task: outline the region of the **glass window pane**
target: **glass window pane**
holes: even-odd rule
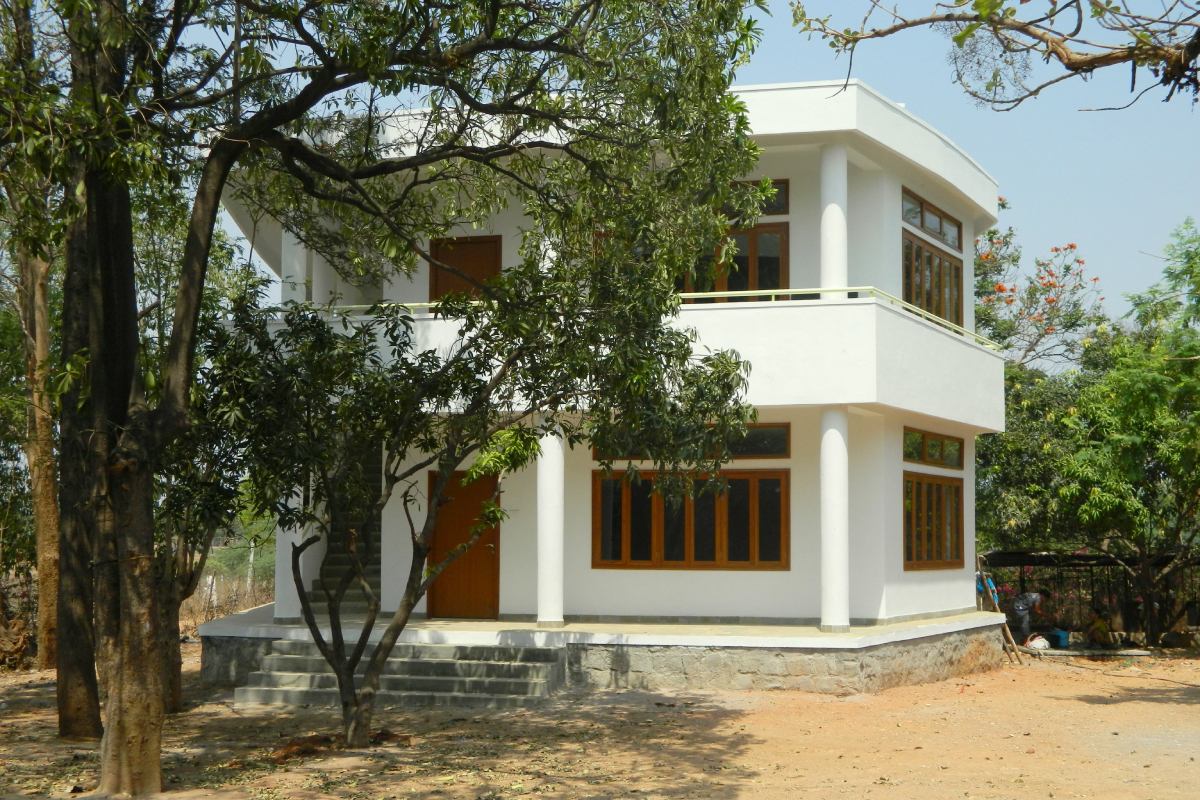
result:
[[[923,442],[924,438],[922,434],[918,432],[905,430],[904,435],[904,458],[918,461],[923,460]]]
[[[902,212],[904,221],[915,226],[920,226],[921,220],[921,209],[919,201],[914,197],[907,194],[903,194],[903,210]]]
[[[955,467],[961,466],[961,451],[962,445],[956,440],[948,440],[943,441],[943,456],[942,461],[946,466]]]
[[[781,273],[781,255],[782,237],[780,233],[773,232],[757,234],[757,286],[751,288],[764,289],[776,289],[783,288],[780,283]]]
[[[776,181],[772,183],[775,190],[775,196],[764,205],[761,213],[764,215],[775,215],[787,213],[788,203],[788,183],[781,181]]]
[[[923,303],[919,303],[920,307],[927,311],[931,310],[933,302],[933,281],[932,276],[934,255],[929,251],[924,251],[924,268],[923,281],[924,299]]]
[[[750,271],[749,238],[748,234],[737,234],[729,238],[738,252],[732,257],[732,263],[727,266],[728,273],[727,286],[727,291],[741,291],[750,289],[749,281]]]
[[[927,482],[924,486],[924,528],[923,532],[924,538],[923,552],[925,561],[933,560],[933,542],[935,534],[934,526],[935,518],[935,511],[934,496],[935,486]]]
[[[903,245],[903,298],[905,302],[911,303],[913,295],[912,242],[905,238]]]
[[[702,493],[695,498],[693,515],[694,519],[694,526],[693,559],[697,562],[712,562],[716,560],[716,497],[710,493]]]
[[[924,209],[924,227],[940,236],[941,232],[941,219],[939,215],[928,209]]]
[[[601,559],[609,561],[622,560],[622,485],[620,479],[607,479],[601,481]]]
[[[904,484],[904,533],[905,561],[914,561],[913,541],[914,537],[913,525],[914,501],[914,482],[907,479]]]
[[[716,272],[714,263],[716,258],[710,255],[700,256],[697,261],[690,281],[691,285],[691,291],[699,293],[715,291]],[[712,298],[700,298],[693,301],[697,303],[711,303],[716,301]]]
[[[682,502],[673,503],[664,499],[663,506],[663,513],[664,561],[673,562],[681,562],[686,560],[686,505]]]
[[[958,225],[950,222],[947,220],[943,226],[943,239],[949,244],[955,247],[959,247],[960,243],[960,229]]]
[[[630,561],[652,561],[653,518],[652,507],[652,483],[645,479],[641,483],[630,484],[629,489],[631,494],[630,505]]]
[[[926,438],[926,456],[928,461],[938,463],[942,462],[943,454],[942,446],[943,440],[935,436],[930,436]]]
[[[777,562],[781,560],[782,522],[782,480],[777,478],[765,479],[758,480],[758,561],[763,562]]]
[[[785,426],[750,426],[744,438],[730,445],[731,454],[735,457],[786,457],[788,452],[788,438],[789,428]]]
[[[728,483],[727,506],[727,522],[728,562],[746,562],[750,560],[750,479],[730,479]]]

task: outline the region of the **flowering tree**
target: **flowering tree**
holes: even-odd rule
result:
[[[1016,243],[1013,228],[1004,232],[994,229],[984,232],[976,241],[976,329],[1003,346],[1010,365],[1050,369],[1074,363],[1096,328],[1107,322],[1100,305],[1103,300],[1098,287],[1099,277],[1086,277],[1084,260],[1079,255],[1076,243],[1051,248],[1049,258],[1035,259],[1033,273],[1024,272],[1021,263],[1022,250]]]

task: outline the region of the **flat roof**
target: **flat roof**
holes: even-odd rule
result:
[[[941,132],[903,107],[856,79],[739,86],[730,88],[746,105],[752,134],[764,147],[811,143],[827,140],[831,134],[842,134],[849,145],[871,160],[874,151],[883,151],[906,161],[934,177],[946,188],[966,200],[993,225],[996,218],[998,183],[979,163]]]

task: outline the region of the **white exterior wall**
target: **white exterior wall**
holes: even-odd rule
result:
[[[973,547],[974,503],[973,439],[971,428],[908,413],[850,407],[850,610],[853,624],[974,607]],[[820,614],[819,408],[760,408],[760,422],[790,422],[792,438],[792,458],[733,461],[728,469],[789,469],[790,569],[784,571],[642,570],[592,568],[591,480],[596,464],[587,448],[566,450],[565,614],[570,617],[736,617],[816,621]],[[966,548],[963,568],[950,570],[903,570],[903,474],[906,470],[958,477],[964,481]],[[533,468],[508,478],[501,503],[511,517],[500,532],[501,615],[528,618],[536,614],[536,475]],[[903,462],[902,437],[906,425],[966,439],[967,469],[942,469]]]
[[[728,468],[789,468],[791,568],[785,571],[703,571],[591,569],[591,453],[584,449],[566,450],[564,609],[566,616],[820,618],[820,549],[819,443],[821,407],[843,406],[849,411],[851,621],[884,619],[957,610],[973,606],[974,434],[1003,429],[1003,359],[956,334],[877,299],[835,297],[822,300],[685,306],[677,323],[698,330],[701,346],[733,349],[752,363],[748,400],[759,408],[760,421],[792,423],[791,459],[732,462]],[[971,298],[973,236],[995,222],[996,185],[986,172],[932,128],[859,83],[834,82],[741,89],[763,156],[749,179],[788,179],[789,214],[762,217],[762,223],[789,223],[789,285],[795,289],[815,289],[821,285],[821,147],[833,141],[847,146],[848,286],[873,286],[901,298],[901,190],[906,187],[963,223],[964,298]],[[965,493],[966,566],[962,570],[903,571],[902,474],[906,469],[963,477]],[[428,265],[375,291],[348,286],[320,257],[309,253],[271,220],[255,222],[234,204],[229,210],[260,253],[284,280],[283,299],[324,301],[337,294],[347,306],[376,301],[425,302],[430,298]],[[500,614],[531,617],[537,613],[537,473],[531,468],[507,479],[501,503],[511,517],[500,528]],[[904,464],[901,433],[905,425],[964,438],[968,468],[960,471]],[[384,610],[394,610],[402,593],[411,555],[403,513],[397,500],[385,510],[382,550]],[[521,231],[531,224],[518,207],[499,212],[481,228],[459,227],[452,236],[501,235],[504,269],[520,263]],[[456,340],[457,323],[417,313],[418,346],[443,350]],[[279,543],[276,616],[298,616],[285,537]],[[973,329],[973,315],[968,308],[963,325]]]

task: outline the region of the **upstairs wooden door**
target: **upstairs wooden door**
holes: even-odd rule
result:
[[[454,268],[478,282],[483,283],[500,274],[502,262],[502,236],[477,236],[442,239],[433,241],[430,254],[433,258]],[[480,291],[472,283],[455,274],[431,265],[430,301],[435,302],[450,293],[462,293],[478,295]]]
[[[469,549],[455,560],[431,585],[427,598],[430,618],[497,619],[499,611],[499,572],[498,527],[492,527]],[[466,485],[461,482],[466,473],[455,473],[445,495],[452,499],[440,508],[429,558],[432,565],[441,562],[450,550],[469,540],[471,530],[476,524],[484,502],[492,497],[496,488],[496,477],[482,478]],[[437,474],[430,472],[430,487]]]

